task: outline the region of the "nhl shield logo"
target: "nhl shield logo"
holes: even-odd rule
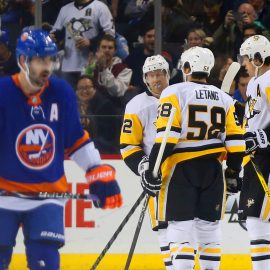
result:
[[[46,125],[40,124],[35,124],[37,125],[32,125],[22,130],[19,134],[16,141],[16,153],[18,158],[22,164],[28,168],[38,170],[43,169],[49,166],[53,160],[55,153],[55,136],[51,128]]]

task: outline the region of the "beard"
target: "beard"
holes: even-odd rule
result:
[[[42,88],[46,83],[47,82],[50,75],[50,72],[48,71],[43,71],[39,74],[38,74],[34,72],[29,72],[29,77],[30,81],[33,85],[39,87],[37,88]]]

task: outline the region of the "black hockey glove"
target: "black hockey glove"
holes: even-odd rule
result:
[[[138,167],[138,171],[141,176],[141,184],[145,192],[151,196],[154,197],[158,194],[157,193],[161,188],[161,177],[160,173],[156,179],[152,174],[152,171],[149,170],[149,158],[146,156],[144,156],[142,160],[139,164]]]
[[[246,154],[249,154],[256,150],[258,147],[264,149],[262,148],[267,148],[267,147],[269,144],[267,136],[264,130],[263,129],[259,129],[252,132],[248,132],[244,134],[244,137],[246,145]]]
[[[237,172],[229,168],[226,168],[225,173],[225,177],[227,188],[227,193],[236,193],[241,190],[242,186],[242,179],[243,178],[239,177],[239,172]]]

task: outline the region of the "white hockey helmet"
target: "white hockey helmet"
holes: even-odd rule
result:
[[[198,47],[200,46],[195,46],[183,52],[180,59],[180,67],[183,72],[183,74],[188,75],[189,75],[195,72],[201,72],[205,73],[209,75],[212,68],[213,68],[215,60],[212,51],[206,48]],[[185,74],[184,71],[184,67],[186,63],[188,63],[191,70],[189,74]]]
[[[263,62],[264,62],[266,57],[270,56],[270,41],[265,37],[261,35],[255,35],[250,37],[244,41],[240,48],[240,55],[243,56],[248,56],[249,60],[254,60],[255,54],[259,53],[261,57]]]
[[[158,54],[159,55],[154,55],[146,58],[146,59],[143,66],[143,79],[144,83],[148,86],[148,84],[146,80],[146,74],[149,72],[157,70],[165,70],[167,76],[168,82],[170,77],[169,65],[167,61],[166,61],[164,57]]]

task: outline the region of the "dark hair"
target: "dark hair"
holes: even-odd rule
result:
[[[101,38],[98,43],[98,47],[100,47],[101,42],[104,40],[111,42],[115,43],[114,44],[115,50],[116,48],[116,41],[115,37],[111,36],[113,35],[108,34],[104,34]]]
[[[244,66],[241,66],[235,78],[236,86],[239,82],[240,78],[246,78],[250,77],[250,76],[247,70]]]
[[[145,36],[147,32],[149,32],[151,30],[155,29],[154,25],[151,23],[144,25],[141,30],[140,33],[141,36]]]
[[[270,56],[269,56],[265,58],[264,65],[269,66],[270,66]]]
[[[193,79],[202,80],[203,79],[207,79],[208,77],[208,73],[202,72],[194,72],[191,74]]]
[[[242,34],[243,33],[245,32],[245,30],[250,29],[252,29],[256,31],[254,32],[258,35],[262,35],[262,28],[255,24],[255,23],[252,23],[244,25],[243,26]]]
[[[90,80],[93,84],[94,88],[98,88],[97,87],[95,80],[91,77],[88,75],[84,74],[82,75],[78,78],[77,83],[78,85],[78,82],[84,79],[86,79]],[[77,86],[76,87],[77,89]]]

